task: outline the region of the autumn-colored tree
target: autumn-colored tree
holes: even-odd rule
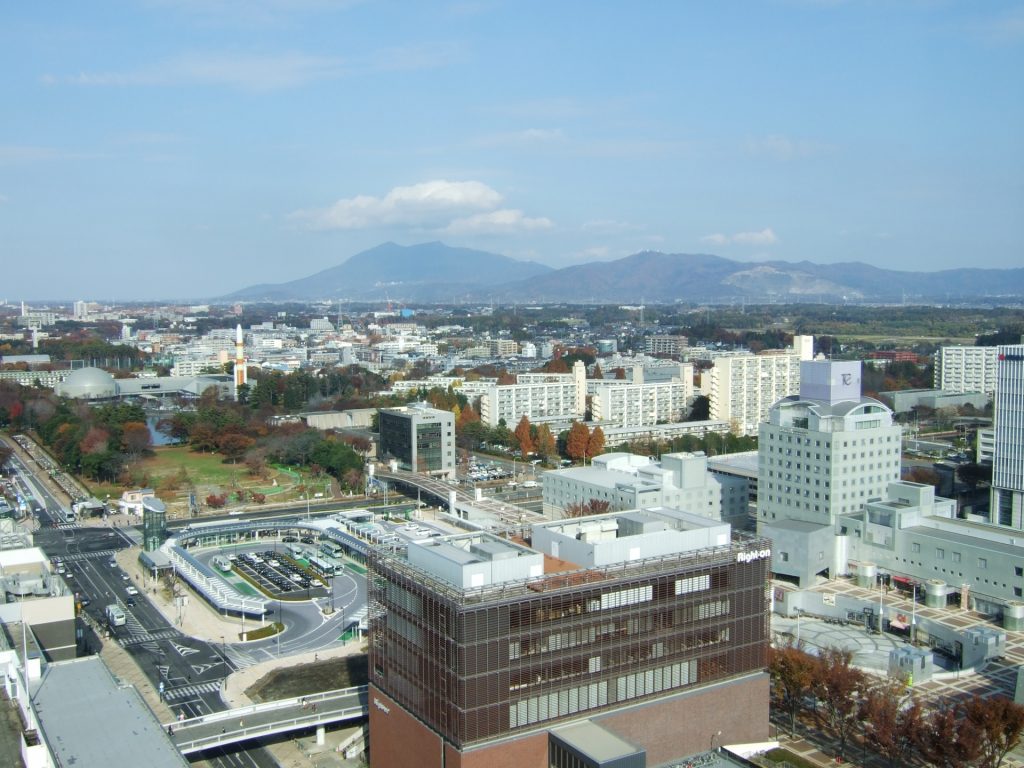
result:
[[[937,485],[939,482],[938,474],[932,469],[928,467],[918,466],[913,466],[905,474],[905,479],[911,482],[927,485]]]
[[[608,512],[610,505],[610,501],[591,498],[586,506],[589,508],[589,514],[594,515],[599,515]]]
[[[235,432],[230,432],[221,436],[218,442],[218,450],[234,463],[245,454],[253,445],[255,441],[251,438],[245,435]]]
[[[1022,731],[1024,731],[1024,707],[1003,696],[984,697],[975,695],[964,703],[965,718],[978,734],[980,751],[978,768],[999,768],[1008,753],[1015,749],[1021,742]]]
[[[584,460],[587,454],[590,436],[590,431],[583,422],[573,421],[568,433],[566,444],[566,451],[569,457],[574,460]]]
[[[546,373],[569,373],[569,368],[565,361],[560,358],[556,358],[549,361],[542,367],[542,371]]]
[[[566,505],[563,509],[564,518],[573,519],[585,516],[587,513],[585,504],[574,502]]]
[[[144,423],[140,422],[125,422],[122,427],[122,442],[126,453],[134,459],[151,448],[152,443],[151,436],[148,426]]]
[[[354,491],[362,489],[363,485],[363,472],[355,468],[351,468],[342,473],[341,481],[345,487]]]
[[[599,363],[595,363],[592,370],[591,378],[597,380],[601,380],[605,377]]]
[[[770,649],[769,668],[773,682],[773,694],[783,710],[790,715],[790,734],[794,735],[797,712],[803,700],[811,690],[815,677],[817,666],[816,658],[802,649],[799,645],[789,644]]]
[[[475,409],[468,403],[461,411],[456,421],[456,429],[460,431],[468,424],[481,421],[479,415]]]
[[[522,456],[525,457],[529,454],[534,452],[534,445],[531,436],[531,426],[528,417],[524,414],[521,418],[514,431],[514,435],[518,443]]]
[[[821,706],[818,711],[820,721],[831,732],[838,742],[838,755],[844,759],[847,742],[859,724],[858,699],[866,686],[866,674],[852,664],[852,652],[835,648],[827,648],[820,653],[812,689]]]
[[[597,426],[591,432],[589,436],[586,454],[590,459],[603,453],[605,446],[605,436],[601,427]]]
[[[261,504],[265,503],[266,499],[266,495],[263,493],[255,492],[251,492],[250,497],[254,503]]]
[[[939,768],[961,768],[962,766],[973,765],[981,753],[981,738],[977,730],[966,723],[962,715],[962,708],[956,704],[942,707],[935,711],[926,719],[916,738],[916,745],[919,754],[927,764]]]
[[[859,712],[865,741],[893,767],[908,764],[923,723],[921,706],[915,701],[907,701],[907,689],[901,682],[889,679],[884,679],[869,688],[860,704]]]
[[[249,475],[255,477],[265,477],[267,470],[266,459],[257,451],[253,451],[246,455],[245,460],[245,464]]]
[[[537,426],[536,435],[536,445],[535,449],[539,455],[548,460],[557,454],[557,446],[555,438],[547,424],[541,424]]]
[[[627,380],[626,370],[622,367],[618,367],[613,370],[614,378],[616,380]]]
[[[223,494],[211,494],[206,497],[205,501],[208,506],[213,509],[218,509],[224,507],[227,502],[227,494],[221,493]]]
[[[97,427],[91,427],[80,442],[80,449],[83,455],[98,454],[103,453],[108,450],[109,433],[104,429]]]

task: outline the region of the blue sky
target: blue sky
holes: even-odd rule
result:
[[[923,0],[781,0],[758,2],[348,2],[329,0],[124,0],[119,2],[5,3],[0,13],[0,251],[3,279],[0,299],[137,299],[211,297],[261,282],[281,282],[313,274],[380,242],[444,241],[556,266],[617,258],[642,250],[715,254],[739,260],[854,261],[901,269],[1024,266],[1024,3]]]

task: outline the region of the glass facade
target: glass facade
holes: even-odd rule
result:
[[[401,553],[372,552],[369,562],[371,682],[458,747],[548,723],[611,709],[766,668],[768,640],[768,579],[770,543],[765,540],[737,534],[730,545],[586,570],[577,570],[471,590],[460,590],[410,565]]]

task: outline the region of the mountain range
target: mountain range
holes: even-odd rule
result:
[[[932,272],[890,271],[858,262],[827,264],[775,261],[739,262],[708,254],[670,254],[646,250],[614,261],[593,262],[555,269],[533,261],[520,261],[498,254],[434,242],[405,246],[389,242],[356,254],[344,262],[310,276],[283,283],[254,285],[220,298],[224,301],[275,301],[331,299],[456,303],[468,301],[602,303],[645,302],[658,303],[684,302],[715,303],[735,301],[878,301],[921,300],[964,301],[1024,296],[1024,269],[965,268]]]

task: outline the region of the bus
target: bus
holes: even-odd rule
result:
[[[321,553],[330,557],[339,557],[344,551],[341,545],[331,542],[323,542],[320,547],[320,551]]]
[[[321,558],[311,556],[308,558],[309,566],[314,573],[321,576],[330,577],[334,576],[337,570],[336,566]]]

